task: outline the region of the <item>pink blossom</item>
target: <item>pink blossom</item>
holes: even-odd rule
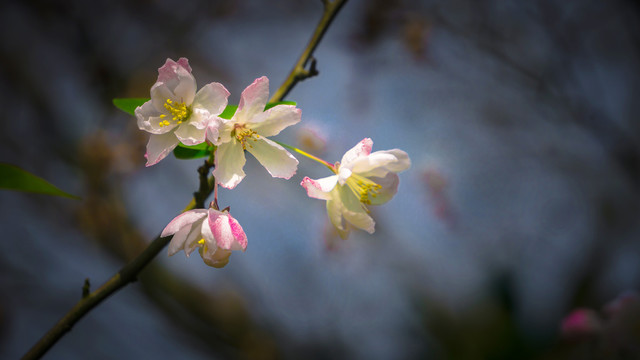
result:
[[[161,235],[163,237],[173,235],[168,252],[170,257],[182,249],[188,257],[197,247],[202,258],[207,265],[219,268],[226,265],[233,250],[240,250],[245,251],[247,246],[247,237],[239,223],[226,211],[219,211],[211,208],[209,209],[196,209],[185,212],[175,218],[166,226]]]
[[[206,85],[196,93],[196,82],[186,58],[180,58],[177,62],[170,59],[158,70],[158,79],[151,89],[151,99],[135,110],[139,128],[152,134],[147,146],[147,166],[154,165],[164,158],[181,142],[186,145],[195,145],[205,141],[207,132],[217,137],[217,129],[222,120],[217,116],[226,108],[229,92],[221,83],[211,83]]]
[[[397,192],[399,181],[397,173],[408,169],[411,163],[407,153],[398,149],[372,152],[373,140],[366,138],[345,153],[340,162],[335,164],[334,169],[335,175],[315,180],[305,177],[300,184],[307,190],[308,196],[327,201],[327,210],[330,221],[344,240],[348,235],[350,225],[371,233],[375,232],[375,221],[369,216],[368,205],[379,205],[388,202]]]
[[[208,139],[217,146],[215,157],[215,167],[213,174],[217,182],[224,187],[231,189],[241,182],[245,175],[243,168],[246,161],[244,150],[252,154],[267,170],[274,177],[289,179],[297,170],[298,160],[280,145],[267,138],[278,134],[285,128],[299,122],[301,118],[301,110],[292,105],[278,105],[264,111],[268,98],[269,79],[263,76],[257,79],[243,91],[237,111],[230,120],[224,120],[220,128],[219,134],[208,134]]]

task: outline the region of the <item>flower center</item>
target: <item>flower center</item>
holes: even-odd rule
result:
[[[251,129],[246,128],[242,125],[236,124],[235,126],[234,135],[237,140],[242,144],[243,150],[246,150],[247,140],[248,139],[255,141],[261,136]],[[251,144],[247,144],[251,147]]]
[[[197,242],[200,246],[199,251],[202,256],[202,252],[206,253],[208,250],[208,248],[205,242],[205,241],[204,237]]]
[[[382,186],[369,179],[357,174],[352,173],[350,177],[346,180],[346,184],[349,188],[356,196],[360,201],[362,203],[369,205],[371,204],[371,198],[376,198]]]
[[[172,116],[172,120],[177,122],[177,124],[180,124],[191,115],[191,108],[183,102],[177,103],[168,98],[163,105]],[[162,127],[167,126],[171,124],[168,120],[164,119],[168,116],[165,114],[161,114],[160,118],[165,120],[160,121],[159,125]]]

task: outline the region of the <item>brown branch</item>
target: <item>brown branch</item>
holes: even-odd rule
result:
[[[316,61],[313,57],[313,53],[335,17],[347,0],[322,0],[324,7],[324,12],[307,46],[304,50],[288,76],[278,90],[271,97],[270,102],[275,102],[282,101],[298,82],[318,74],[316,67]],[[309,69],[305,69],[310,60],[311,62]]]
[[[143,252],[125,266],[99,288],[89,294],[85,294],[83,289],[83,298],[39,340],[21,359],[37,359],[41,357],[63,336],[72,329],[73,325],[91,310],[112,294],[128,284],[137,280],[137,275],[169,242],[171,237],[159,237],[153,240]],[[197,198],[206,199],[213,190],[214,179],[211,176],[208,180],[208,188],[205,189],[201,186],[200,190],[195,194]],[[196,202],[195,197],[183,211],[191,210],[195,208]],[[208,161],[202,166],[207,168],[207,172],[211,168]]]

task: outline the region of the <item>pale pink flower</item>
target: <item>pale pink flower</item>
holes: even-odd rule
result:
[[[340,162],[335,164],[334,169],[335,175],[315,180],[305,177],[300,184],[307,190],[308,196],[327,201],[327,210],[330,221],[343,239],[347,237],[351,226],[373,233],[375,229],[375,223],[368,213],[367,205],[378,205],[386,203],[396,194],[399,182],[398,172],[404,171],[410,167],[411,163],[407,153],[399,149],[395,149],[371,153],[373,143],[371,139],[365,138],[357,145],[345,153]]]
[[[207,265],[220,268],[226,265],[233,250],[240,250],[245,251],[247,246],[247,237],[239,223],[226,210],[220,211],[212,209],[196,209],[185,212],[175,218],[166,226],[161,235],[162,237],[174,235],[169,245],[168,252],[170,257],[182,249],[188,257],[197,247],[202,258]]]
[[[263,111],[268,101],[269,87],[268,77],[263,77],[257,79],[242,92],[241,98],[237,111],[230,120],[225,120],[220,128],[219,136],[207,135],[209,140],[217,146],[215,157],[215,168],[213,173],[218,184],[230,189],[234,188],[245,176],[243,168],[246,161],[244,150],[250,152],[267,170],[274,177],[289,179],[297,170],[298,160],[280,145],[269,139],[267,137],[276,135],[289,126],[298,123],[301,118],[301,110],[292,105],[279,105]]]
[[[226,108],[229,92],[221,83],[211,83],[206,85],[196,93],[197,86],[186,58],[180,58],[177,62],[170,59],[158,70],[158,79],[150,90],[151,99],[135,110],[139,128],[152,134],[147,146],[147,166],[154,165],[164,158],[181,142],[186,145],[195,145],[205,141],[207,132],[216,133],[221,120],[217,116]]]

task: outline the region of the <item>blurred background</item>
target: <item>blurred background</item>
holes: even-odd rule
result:
[[[339,239],[329,226],[323,201],[308,198],[299,184],[304,175],[316,178],[329,175],[325,168],[302,157],[297,174],[289,181],[274,179],[250,156],[245,180],[233,191],[221,189],[219,200],[243,226],[250,240],[246,253],[234,253],[225,269],[208,268],[196,255],[167,257],[165,250],[140,275],[139,281],[124,288],[82,319],[45,357],[50,359],[187,358],[514,359],[640,359],[640,171],[640,5],[637,1],[351,0],[343,8],[315,53],[320,75],[298,84],[288,96],[303,110],[303,122],[282,132],[276,139],[308,150],[333,163],[365,136],[374,139],[374,150],[400,148],[408,152],[414,165],[402,174],[399,192],[390,203],[372,210],[377,223],[375,235],[354,231],[346,242]],[[95,289],[138,253],[183,209],[196,189],[198,160],[180,161],[171,156],[154,167],[144,168],[147,134],[137,129],[135,119],[112,106],[114,97],[147,97],[165,58],[188,57],[199,87],[215,80],[231,91],[230,103],[237,103],[242,90],[259,76],[268,75],[274,92],[300,55],[323,11],[320,0],[227,1],[3,1],[0,5],[0,161],[14,164],[45,178],[82,201],[0,190],[0,358],[18,358],[79,300],[86,277]]]

